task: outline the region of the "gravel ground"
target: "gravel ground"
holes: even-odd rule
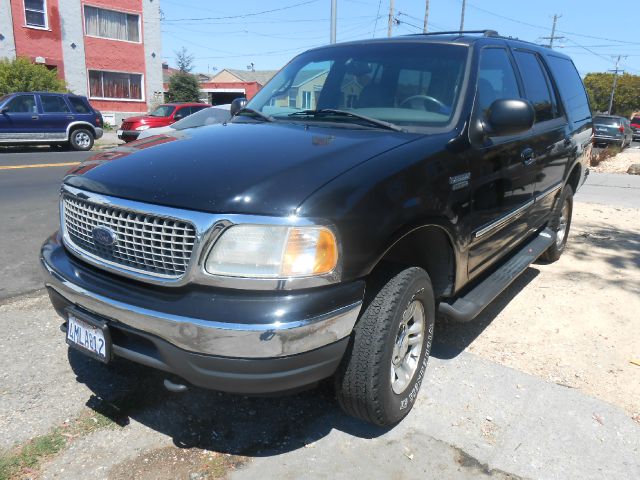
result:
[[[637,419],[640,414],[640,366],[630,362],[640,362],[640,223],[639,210],[580,203],[576,202],[568,247],[559,261],[551,265],[534,264],[509,289],[506,294],[490,305],[484,313],[472,323],[465,325],[444,323],[434,338],[449,342],[458,342],[469,345],[467,350],[488,359],[572,388],[576,388],[621,407]]]
[[[633,164],[640,164],[640,146],[637,142],[630,146],[614,157],[606,159],[597,166],[589,168],[595,172],[602,173],[621,173],[626,174],[629,167]]]

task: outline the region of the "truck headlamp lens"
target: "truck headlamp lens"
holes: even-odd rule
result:
[[[282,278],[321,275],[331,272],[336,266],[338,258],[338,250],[335,237],[331,231],[324,227],[299,227],[256,225],[234,225],[224,232],[215,244],[205,261],[205,269],[209,274],[226,276],[268,278]]]

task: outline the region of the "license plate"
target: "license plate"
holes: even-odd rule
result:
[[[107,327],[103,322],[92,321],[78,318],[75,313],[69,313],[67,320],[67,331],[66,340],[68,344],[84,353],[105,363],[109,361],[111,345]]]
[[[123,132],[124,131],[120,129],[118,130],[117,131],[117,136],[120,136],[118,137],[122,136]]]

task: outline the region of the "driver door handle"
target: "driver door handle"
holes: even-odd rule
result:
[[[525,148],[520,154],[522,162],[526,166],[533,164],[536,160],[535,151],[531,148]]]

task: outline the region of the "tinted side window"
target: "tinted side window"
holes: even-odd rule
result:
[[[587,96],[583,84],[577,71],[571,60],[550,55],[547,58],[549,67],[555,79],[561,98],[570,117],[575,122],[590,118],[591,114]]]
[[[66,113],[70,112],[70,110],[63,98],[59,96],[55,95],[40,95],[42,105],[44,113]]]
[[[68,97],[68,99],[76,112],[82,114],[91,113],[89,108],[84,99],[76,97]]]
[[[478,78],[476,106],[478,108],[477,112],[484,114],[493,102],[498,99],[509,99],[520,98],[520,94],[514,71],[508,54],[506,50],[501,48],[486,48],[482,50],[481,54]]]
[[[554,117],[554,110],[547,80],[540,63],[536,55],[530,52],[516,51],[514,56],[521,73],[524,85],[526,98],[533,104],[536,115],[536,123],[553,119]]]
[[[34,95],[18,95],[8,102],[5,107],[8,113],[38,113],[37,109]]]

